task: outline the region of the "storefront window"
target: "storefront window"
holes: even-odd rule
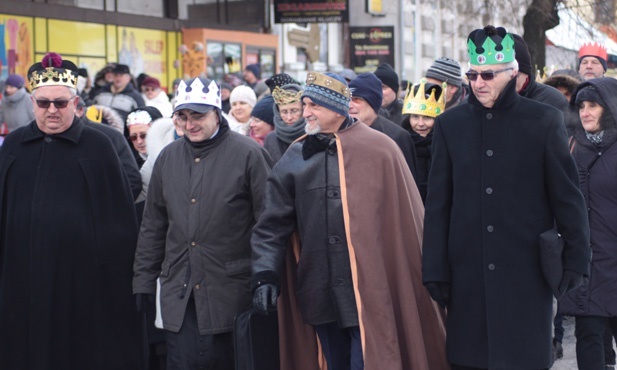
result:
[[[207,70],[208,78],[216,80],[218,82],[222,81],[224,76],[227,74],[234,73],[234,74],[242,72],[242,64],[241,60],[242,53],[241,44],[226,43],[211,41],[207,41]]]
[[[247,47],[247,51],[246,60],[247,64],[251,64],[256,63],[260,64],[261,68],[261,78],[266,79],[270,77],[275,74],[275,57],[276,51],[273,49],[262,49],[254,47]]]

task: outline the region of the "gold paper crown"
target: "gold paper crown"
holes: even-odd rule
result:
[[[44,86],[64,86],[72,88],[76,88],[78,78],[78,67],[73,63],[66,60],[62,60],[61,56],[55,53],[47,53],[42,61],[31,66],[28,72],[29,83],[32,89],[35,89]]]
[[[289,104],[301,101],[301,97],[303,92],[302,90],[296,92],[294,91],[286,90],[276,86],[272,92],[272,96],[277,106]]]
[[[425,95],[425,87],[427,80],[423,78],[420,83],[417,92],[414,97],[413,92],[414,86],[408,84],[405,96],[402,113],[405,114],[412,114],[432,117],[436,117],[444,111],[446,103],[445,98],[447,87],[447,82],[442,82],[442,90],[438,100],[435,96],[435,89],[432,90],[428,100]]]
[[[351,99],[351,93],[349,88],[344,84],[340,81],[334,78],[321,73],[314,72],[310,72],[307,74],[306,85],[314,85],[321,86],[328,89],[340,94],[349,99]]]

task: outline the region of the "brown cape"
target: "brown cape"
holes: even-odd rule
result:
[[[419,193],[401,151],[391,139],[361,123],[357,123],[335,134],[337,142],[344,218],[361,332],[365,369],[412,370],[434,370],[449,369],[445,351],[445,331],[443,313],[431,299],[422,284],[421,269],[421,251],[424,209]],[[286,284],[279,300],[279,311],[281,354],[281,369],[325,369],[323,358],[320,354],[316,337],[310,326],[302,324],[298,309],[294,309],[295,260],[290,253],[287,263]],[[298,243],[293,243],[297,252]]]

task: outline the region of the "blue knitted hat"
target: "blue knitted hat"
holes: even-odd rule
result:
[[[380,79],[372,73],[362,73],[349,82],[349,87],[353,96],[362,98],[367,101],[372,108],[377,113],[382,105],[383,95],[382,83]]]
[[[333,73],[328,72],[323,74],[316,72],[309,72],[307,76],[306,86],[302,95],[302,99],[307,97],[317,104],[344,116],[348,116],[349,105],[351,96],[349,87],[343,77]]]
[[[274,125],[274,110],[273,112],[274,100],[271,95],[267,95],[257,102],[253,108],[251,112],[251,116],[255,117],[271,125]]]

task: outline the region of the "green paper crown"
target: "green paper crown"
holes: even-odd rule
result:
[[[486,65],[501,64],[511,62],[515,60],[514,40],[509,32],[503,39],[501,43],[502,49],[496,51],[497,45],[490,36],[487,36],[481,47],[484,51],[481,53],[476,52],[478,48],[475,44],[473,40],[469,37],[467,46],[471,65]]]

